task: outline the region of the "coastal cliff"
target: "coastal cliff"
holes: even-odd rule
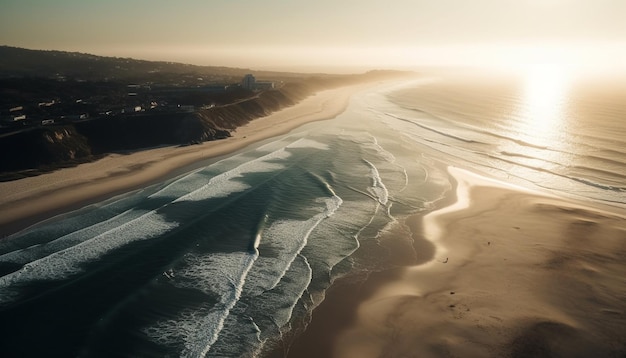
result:
[[[294,104],[321,89],[334,87],[339,84],[334,81],[321,81],[287,83],[279,89],[269,90],[255,94],[248,98],[234,103],[188,112],[172,113],[152,113],[148,112],[123,116],[107,117],[34,128],[0,136],[0,150],[4,153],[0,168],[4,180],[13,179],[97,159],[108,153],[140,150],[146,148],[164,145],[187,145],[226,138],[233,130],[253,120]]]
[[[407,76],[412,73],[396,71],[371,71],[366,73],[349,75],[307,74],[255,71],[263,83],[272,83],[269,87],[257,88],[244,86],[238,83],[250,70],[220,67],[211,67],[107,57],[67,52],[31,50],[0,46],[0,128],[0,181],[12,180],[98,159],[110,153],[123,153],[161,146],[189,145],[227,138],[237,128],[254,120],[295,104],[316,92],[341,86]]]

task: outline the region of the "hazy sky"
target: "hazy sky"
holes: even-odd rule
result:
[[[201,64],[247,67],[316,66],[397,67],[427,64],[556,62],[595,63],[626,62],[626,0],[310,0],[115,0],[97,1],[75,0],[0,0],[0,44],[37,49],[55,49],[118,56],[177,61]]]

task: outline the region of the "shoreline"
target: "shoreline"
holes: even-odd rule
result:
[[[280,347],[269,356],[291,357],[466,356],[620,356],[626,353],[626,267],[622,264],[626,254],[626,213],[616,208],[597,205],[513,186],[453,167],[448,167],[452,188],[432,209],[404,218],[380,240],[389,253],[388,262],[392,269],[341,277],[326,291],[326,298],[313,312],[312,321],[292,346]],[[127,154],[111,154],[98,161],[38,176],[0,184],[0,238],[48,218],[174,177],[202,164],[285,134],[309,122],[334,118],[346,109],[353,94],[376,84],[370,83],[319,92],[293,106],[256,120],[234,131],[231,138],[185,147],[159,147]],[[415,252],[403,250],[408,242]],[[361,247],[366,250],[382,249],[377,246]]]
[[[622,263],[626,253],[626,215],[618,210],[610,210],[501,183],[457,168],[449,168],[450,175],[457,187],[434,211],[406,218],[404,225],[411,227],[415,247],[430,251],[430,260],[418,260],[413,264],[373,273],[362,282],[349,277],[340,278],[328,291],[325,300],[314,310],[311,322],[303,334],[294,340],[285,355],[285,348],[274,351],[273,357],[312,357],[316,356],[343,357],[415,356],[426,357],[456,356],[471,357],[498,356],[620,356],[626,353],[626,280],[626,268]],[[390,262],[402,262],[403,256],[395,255]]]
[[[345,111],[352,95],[378,83],[374,82],[343,86],[339,88],[320,91],[308,97],[296,104],[273,113],[265,117],[258,118],[232,132],[232,136],[228,138],[185,147],[175,146],[167,146],[147,149],[126,154],[110,154],[96,161],[35,176],[7,182],[0,182],[0,239],[20,231],[40,222],[54,217],[148,185],[155,184],[173,176],[184,168],[191,168],[195,163],[230,154],[266,139],[283,135],[307,123],[333,118]]]

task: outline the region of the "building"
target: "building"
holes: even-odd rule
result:
[[[241,82],[241,87],[248,90],[254,90],[256,86],[256,81],[255,77],[251,74],[246,74],[243,78]]]
[[[257,81],[255,77],[251,74],[246,74],[243,78],[241,82],[241,87],[248,90],[255,91],[266,90],[274,88],[274,82],[268,81]]]

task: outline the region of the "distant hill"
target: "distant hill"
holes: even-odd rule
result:
[[[247,73],[253,72],[249,69],[209,66],[200,66],[170,62],[138,60],[129,58],[107,57],[75,52],[69,52],[49,50],[34,50],[5,46],[0,46],[0,78],[29,77],[58,78],[62,77],[92,81],[108,80],[113,81],[135,81],[144,80],[148,77],[154,77],[156,81],[165,76],[187,74],[206,77],[206,81],[223,81],[228,78],[240,78]],[[298,74],[264,71],[253,71],[257,76],[273,77],[278,79],[303,76]]]

